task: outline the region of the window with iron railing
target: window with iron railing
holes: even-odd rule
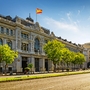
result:
[[[28,39],[28,34],[22,33],[21,34],[21,38],[26,39]]]
[[[22,43],[21,46],[21,50],[28,51],[28,44],[24,43]]]

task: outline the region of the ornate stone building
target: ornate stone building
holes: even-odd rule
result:
[[[84,49],[83,50],[83,54],[85,55],[86,59],[86,60],[85,64],[86,68],[90,68],[90,43],[87,43],[83,44]]]
[[[12,49],[16,51],[18,51],[19,54],[17,60],[16,58],[12,64],[8,66],[7,70],[13,70],[15,72],[23,72],[25,67],[27,67],[28,62],[29,63],[32,63],[34,67],[33,66],[33,70],[36,72],[38,72],[42,69],[43,70],[49,71],[47,70],[52,70],[53,68],[53,63],[49,60],[48,59],[45,54],[43,50],[43,46],[48,40],[57,39],[63,43],[66,44],[66,45],[69,49],[73,51],[78,52],[78,51],[81,52],[83,51],[83,47],[80,45],[76,45],[78,44],[72,43],[70,40],[70,42],[65,39],[63,39],[60,37],[56,37],[52,31],[51,34],[49,30],[45,28],[40,26],[38,22],[34,23],[33,19],[29,17],[30,18],[23,19],[17,16],[16,17],[12,19],[12,17],[8,16],[4,16],[0,15],[0,43],[1,45],[6,44],[8,44],[11,48]],[[0,64],[0,71],[4,71],[4,66],[5,62],[4,62]]]

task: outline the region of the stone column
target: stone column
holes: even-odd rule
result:
[[[41,45],[41,49],[42,55],[45,55],[45,53],[43,49],[43,44],[44,46],[43,42]]]
[[[21,50],[21,30],[19,28],[18,35],[19,35],[18,38],[18,48],[20,52]]]
[[[14,40],[10,40],[12,41],[12,49],[15,50],[15,41]]]
[[[39,66],[40,70],[44,72],[45,70],[45,59],[43,58],[41,58],[39,64]]]
[[[3,39],[3,44],[6,44],[6,39]]]
[[[15,46],[17,51],[18,47],[18,35],[20,28],[17,27],[16,30],[15,34],[16,36],[16,41],[15,45],[17,46]]]
[[[19,55],[16,61],[17,61],[17,66],[16,64],[17,72],[22,72],[22,59],[20,53]]]
[[[40,43],[40,48],[39,46],[40,49],[40,53],[42,53],[42,43]]]
[[[30,63],[34,64],[33,65],[33,69],[32,67],[33,72],[35,72],[35,61],[34,57],[30,57],[29,61],[30,59]]]
[[[28,62],[27,60],[28,64],[31,63],[31,59],[32,58],[28,57]]]
[[[21,51],[21,40],[19,39],[17,44],[19,45],[17,47],[19,51]]]
[[[48,60],[48,68],[49,70],[53,70],[54,68],[53,62],[50,60]]]
[[[30,54],[31,50],[31,43],[29,43],[28,46],[28,51]]]
[[[34,50],[34,42],[31,42],[31,48],[30,46],[31,53],[35,54],[33,53],[35,53]]]

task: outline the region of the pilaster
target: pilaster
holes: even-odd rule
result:
[[[16,69],[17,67],[17,72],[22,72],[22,67],[21,69],[22,65],[22,59],[20,53],[16,61],[17,62]]]
[[[39,63],[40,71],[45,71],[45,59],[43,58],[41,58]]]

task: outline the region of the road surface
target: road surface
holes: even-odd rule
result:
[[[81,74],[77,75],[66,76],[56,77],[46,78],[40,79],[28,80],[22,81],[8,82],[0,83],[0,90],[90,90],[90,74]]]

